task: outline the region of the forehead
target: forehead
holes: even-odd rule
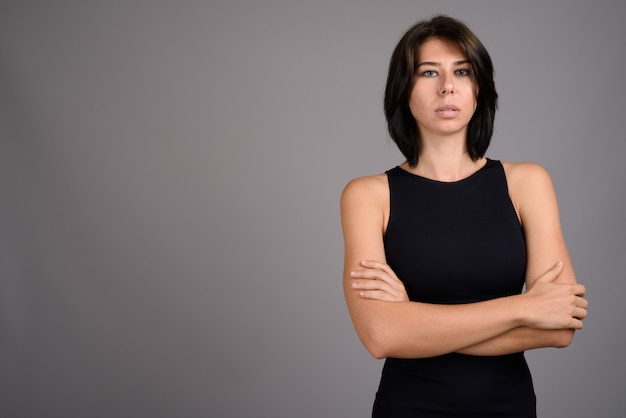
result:
[[[458,61],[469,59],[460,47],[457,42],[451,40],[440,38],[429,38],[421,44],[417,52],[418,63],[425,61],[442,62],[448,60]]]

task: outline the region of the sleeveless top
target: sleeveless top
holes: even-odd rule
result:
[[[472,303],[521,293],[524,284],[526,263],[525,241],[521,226],[509,195],[504,169],[499,161],[487,159],[486,165],[467,178],[454,182],[441,182],[415,175],[397,167],[387,171],[390,193],[390,214],[384,241],[387,262],[404,284],[411,301],[444,304]],[[452,353],[446,355],[421,359],[386,359],[374,406],[373,417],[535,417],[535,397],[531,378],[523,353],[500,356],[474,356]]]

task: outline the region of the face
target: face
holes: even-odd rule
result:
[[[466,134],[468,124],[476,108],[476,90],[471,72],[471,66],[467,57],[455,42],[437,38],[432,38],[425,41],[420,47],[418,53],[417,67],[409,100],[409,106],[412,114],[416,121],[423,139],[433,135],[444,136],[459,134]]]

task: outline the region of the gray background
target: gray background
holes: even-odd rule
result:
[[[342,247],[338,202],[343,185],[353,177],[381,172],[403,160],[387,136],[381,107],[388,58],[399,37],[412,22],[443,11],[465,21],[485,43],[494,61],[501,102],[490,158],[534,161],[544,165],[552,175],[560,202],[564,231],[579,278],[589,288],[590,317],[570,348],[529,352],[541,417],[621,417],[626,374],[623,356],[624,331],[625,165],[624,121],[626,9],[622,1],[361,1],[353,0],[279,1],[2,1],[0,9],[0,415],[4,417],[368,417],[382,363],[370,358],[354,333],[341,293]]]

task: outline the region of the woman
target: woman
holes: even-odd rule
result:
[[[492,135],[497,100],[491,60],[480,40],[461,22],[445,16],[438,16],[429,21],[420,21],[406,32],[395,49],[390,64],[384,103],[389,132],[408,161],[384,173],[352,180],[342,193],[341,206],[345,245],[344,288],[347,305],[359,338],[374,358],[386,358],[373,410],[373,417],[535,417],[535,394],[523,353],[527,349],[568,346],[587,313],[584,287],[577,283],[560,227],[557,203],[550,177],[542,167],[531,163],[504,163],[484,157]]]

